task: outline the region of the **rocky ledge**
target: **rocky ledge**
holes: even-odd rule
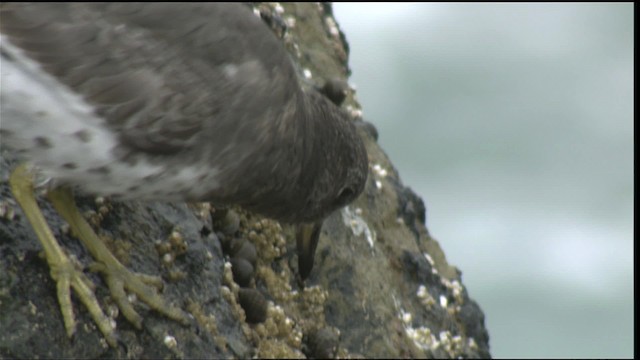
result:
[[[5,148],[0,154],[0,358],[83,358],[245,358],[249,357],[328,358],[390,357],[445,358],[450,357],[489,358],[489,338],[480,307],[469,297],[458,269],[448,263],[438,243],[427,233],[425,203],[403,183],[393,165],[378,144],[376,128],[362,120],[353,92],[349,90],[342,106],[352,113],[367,147],[370,169],[366,189],[354,203],[329,217],[323,228],[313,271],[303,286],[296,281],[297,266],[293,228],[235,209],[218,209],[208,203],[188,204],[113,202],[108,199],[77,196],[77,203],[113,253],[131,270],[163,276],[165,298],[189,312],[194,317],[191,326],[182,326],[137,304],[136,308],[145,318],[142,331],[136,329],[119,315],[99,275],[87,273],[96,282],[98,299],[117,325],[120,347],[109,348],[84,308],[75,302],[78,330],[73,340],[66,336],[52,280],[38,241],[10,192],[7,181],[10,170],[16,165],[14,155]],[[254,12],[265,20],[291,53],[308,85],[323,88],[326,79],[346,79],[348,72],[348,45],[334,18],[329,4],[255,4]],[[92,260],[42,195],[37,198],[48,221],[64,248],[86,266]],[[326,86],[324,91],[333,101],[342,102],[342,96]]]

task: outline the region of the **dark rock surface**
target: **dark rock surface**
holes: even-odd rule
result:
[[[329,217],[323,228],[313,271],[302,290],[295,280],[297,266],[293,229],[235,208],[240,224],[225,227],[213,222],[211,214],[220,210],[207,204],[186,204],[96,201],[94,197],[77,197],[77,203],[118,258],[131,270],[164,277],[164,296],[193,315],[192,325],[184,327],[137,304],[136,308],[144,317],[144,330],[137,330],[121,316],[116,317],[120,348],[109,349],[84,308],[74,301],[79,328],[73,340],[66,337],[54,288],[45,259],[40,256],[41,246],[6,184],[10,169],[16,165],[12,154],[4,149],[0,154],[0,357],[80,358],[156,358],[301,357],[328,354],[343,357],[490,357],[484,315],[462,285],[460,271],[447,263],[444,253],[425,228],[426,208],[422,200],[406,187],[366,126],[359,126],[370,159],[369,178],[364,192],[353,204]],[[326,79],[347,78],[348,48],[327,4],[257,4],[260,14],[287,46],[298,65],[309,86],[322,86]],[[258,257],[250,287],[258,290],[270,302],[265,322],[249,326],[238,300],[238,290],[221,246],[221,238],[238,237],[255,244]],[[64,231],[65,226],[44,197],[38,197],[45,215],[60,243],[85,266],[92,261],[78,241]],[[88,273],[96,284],[97,298],[107,312],[114,308],[100,275]],[[359,117],[353,92],[349,92],[343,106]]]

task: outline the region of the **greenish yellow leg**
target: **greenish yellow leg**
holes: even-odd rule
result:
[[[58,212],[68,223],[73,234],[81,240],[95,260],[89,269],[103,273],[112,297],[126,318],[138,328],[142,328],[142,317],[136,312],[126,296],[125,290],[133,293],[153,309],[183,324],[188,324],[188,318],[185,312],[168,304],[158,293],[155,287],[162,287],[162,280],[158,277],[131,272],[120,263],[98,237],[77,208],[70,190],[63,188],[58,188],[48,192],[48,197]],[[51,276],[57,282],[58,297],[66,329],[69,336],[73,335],[76,326],[71,303],[69,287],[73,287],[81,301],[85,305],[109,344],[115,348],[116,342],[113,326],[103,312],[93,292],[93,283],[78,269],[72,263],[57,242],[39,209],[33,193],[32,178],[25,165],[19,165],[10,176],[10,184],[14,196],[24,211],[42,244],[51,270]]]
[[[120,263],[98,237],[77,208],[70,190],[62,188],[58,188],[49,192],[48,197],[61,216],[67,221],[74,235],[79,238],[90,252],[95,260],[89,269],[103,273],[112,296],[125,317],[139,329],[142,325],[142,317],[136,312],[126,296],[126,290],[137,295],[139,299],[147,304],[153,309],[171,318],[184,324],[188,324],[188,316],[180,309],[170,305],[159,295],[155,287],[162,286],[162,280],[158,277],[135,273],[130,271]]]
[[[70,287],[74,289],[81,302],[86,306],[89,312],[107,341],[111,346],[116,347],[117,343],[114,333],[114,329],[109,320],[103,312],[93,292],[93,284],[82,271],[76,268],[57,242],[38,206],[34,195],[32,178],[27,168],[24,164],[16,168],[10,176],[10,185],[15,198],[22,208],[33,228],[44,249],[51,276],[57,285],[57,294],[67,334],[72,337],[76,329],[76,323],[71,302]]]

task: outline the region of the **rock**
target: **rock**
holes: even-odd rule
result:
[[[233,358],[264,357],[277,354],[302,355],[303,334],[311,334],[314,329],[335,328],[341,333],[336,352],[338,357],[489,357],[489,339],[481,309],[469,296],[461,280],[461,272],[449,264],[437,241],[426,230],[426,208],[421,199],[405,186],[387,156],[375,141],[374,132],[365,129],[364,139],[370,161],[369,178],[364,192],[354,203],[330,216],[323,225],[313,270],[303,289],[297,286],[294,229],[285,224],[279,226],[240,209],[234,209],[240,218],[224,230],[215,227],[210,218],[186,204],[127,202],[110,201],[108,213],[100,212],[93,197],[76,197],[80,210],[101,213],[96,230],[118,254],[126,254],[126,266],[131,270],[164,277],[164,297],[192,314],[195,320],[193,325],[185,327],[136,304],[136,308],[144,317],[143,330],[137,330],[120,316],[115,319],[121,345],[116,350],[107,346],[85,310],[74,300],[79,329],[72,341],[66,337],[53,283],[45,260],[39,256],[41,246],[8,189],[8,172],[16,165],[14,154],[4,150],[0,153],[0,287],[0,357],[115,358]],[[309,74],[312,79],[346,79],[348,72],[348,47],[332,16],[330,6],[310,3],[264,3],[259,5],[259,14],[270,22],[298,65],[301,74]],[[256,252],[254,275],[256,290],[274,303],[262,324],[250,325],[240,320],[238,295],[241,289],[225,278],[224,255],[219,241],[236,236],[251,242]],[[86,267],[91,260],[79,241],[64,232],[65,226],[46,199],[38,197],[44,214],[63,247]],[[169,238],[176,224],[187,248],[165,265],[155,248],[156,240]],[[95,281],[98,300],[105,309],[112,309],[103,280],[98,274],[87,273]],[[341,106],[358,108],[349,94]]]

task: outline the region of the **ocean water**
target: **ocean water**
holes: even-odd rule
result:
[[[444,249],[449,261],[463,270],[463,281],[485,312],[494,357],[633,357],[633,284],[634,146],[633,129],[634,19],[632,3],[500,4],[392,4],[334,3],[334,13],[349,42],[352,77],[366,119],[377,125],[382,145],[398,169],[403,180],[423,198],[427,207],[427,227]]]

